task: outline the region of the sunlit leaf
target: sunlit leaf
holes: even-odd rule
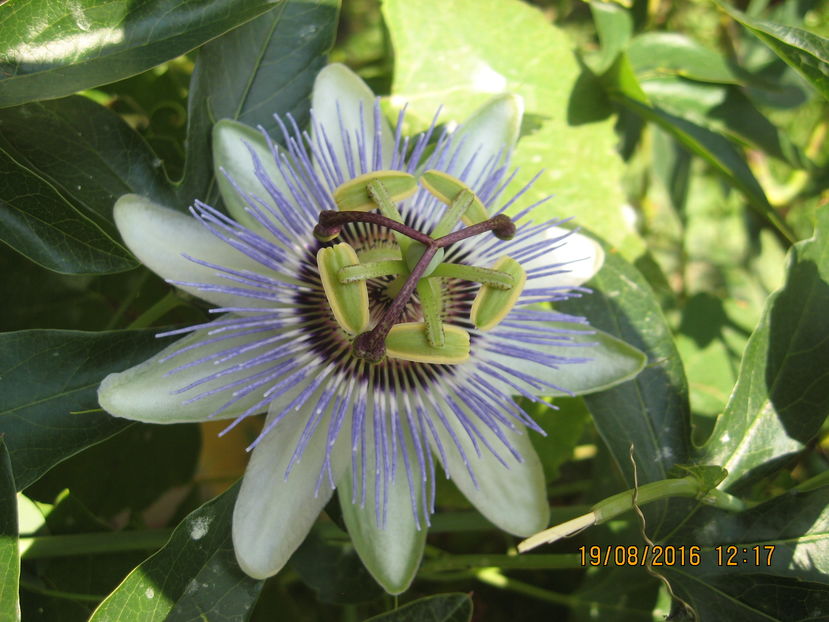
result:
[[[37,2],[10,2],[0,12],[0,99],[0,108],[30,101],[61,97],[83,89],[129,77],[182,54],[274,7],[274,0],[222,0],[204,3],[178,0],[78,0],[68,4],[60,0],[44,0]]]
[[[764,620],[799,620],[820,619],[829,607],[829,489],[825,486],[808,492],[789,492],[736,515],[709,508],[701,508],[689,515],[687,522],[671,541],[678,547],[700,546],[699,564],[670,565],[661,569],[670,581],[674,590],[695,609],[701,620],[720,619],[745,621]]]
[[[764,474],[802,449],[819,429],[829,411],[829,317],[825,310],[829,307],[829,209],[820,210],[815,237],[797,244],[790,251],[787,279],[784,287],[770,297],[759,324],[750,338],[743,357],[737,383],[724,412],[700,455],[700,462],[723,465],[730,472],[724,486],[733,486]]]
[[[801,74],[816,90],[829,100],[829,40],[819,35],[803,29],[761,20],[755,19],[727,5],[723,2],[716,3],[734,19],[767,45],[782,59]]]
[[[17,507],[15,487],[11,464],[4,439],[0,435],[0,618],[7,620],[20,620],[20,613],[18,595],[18,585],[20,570],[20,564],[18,548],[18,530]]]
[[[588,284],[595,290],[592,294],[557,305],[560,310],[586,316],[592,325],[642,350],[648,356],[648,365],[636,378],[619,386],[584,398],[599,431],[629,485],[633,485],[633,468],[630,457],[630,447],[632,443],[639,484],[666,479],[673,465],[689,462],[690,442],[688,391],[685,376],[667,324],[651,289],[641,274],[633,267],[615,254],[608,252],[603,268]]]
[[[513,210],[519,210],[537,200],[553,195],[553,199],[535,212],[537,218],[578,216],[578,221],[613,242],[635,258],[642,250],[641,242],[623,218],[620,179],[622,163],[616,153],[612,118],[599,84],[578,63],[567,35],[553,25],[536,9],[514,0],[461,0],[450,3],[434,0],[414,2],[391,0],[382,5],[395,50],[395,68],[391,102],[401,105],[408,102],[409,120],[416,130],[428,125],[438,107],[442,106],[441,122],[462,121],[498,93],[513,93],[523,96],[525,111],[522,135],[510,164],[520,169],[511,188],[516,191],[540,171],[544,172]]]
[[[264,582],[247,577],[236,563],[231,540],[231,522],[238,486],[234,486],[226,492],[189,514],[174,531],[168,543],[159,551],[136,568],[101,604],[90,619],[90,622],[103,622],[108,620],[177,621],[206,619],[220,621],[242,621],[248,619]]]

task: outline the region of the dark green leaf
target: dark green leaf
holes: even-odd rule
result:
[[[706,48],[682,34],[663,32],[650,32],[634,37],[627,50],[633,69],[641,80],[651,75],[676,75],[699,81],[716,83],[739,84],[739,79],[726,60],[719,54]]]
[[[819,429],[829,411],[829,315],[826,311],[829,307],[829,208],[819,211],[815,237],[796,244],[790,251],[788,272],[785,286],[769,298],[761,320],[748,342],[734,391],[700,457],[702,463],[719,464],[728,469],[727,487],[760,476],[793,454],[801,450]]]
[[[589,420],[589,414],[582,400],[578,398],[555,398],[556,410],[551,410],[546,402],[532,403],[527,400],[522,400],[521,406],[547,432],[546,437],[539,434],[530,435],[530,439],[540,458],[545,474],[546,481],[551,482],[558,480],[561,466],[572,459],[574,450],[581,439],[586,424]]]
[[[115,113],[85,97],[73,96],[62,99],[34,103],[0,110],[0,147],[30,172],[49,182],[62,194],[72,199],[84,215],[112,231],[112,205],[124,193],[140,193],[162,204],[169,203],[174,195],[161,166],[142,138]]]
[[[681,545],[702,547],[699,565],[665,567],[665,574],[678,594],[693,606],[702,619],[753,620],[818,620],[829,608],[829,488],[824,486],[807,492],[790,491],[758,506],[735,515],[710,508],[698,508],[671,541]]]
[[[829,41],[817,34],[798,28],[755,19],[719,1],[716,3],[733,18],[772,49],[779,57],[796,70],[819,92],[829,100]]]
[[[138,264],[125,247],[116,242],[100,225],[71,205],[68,198],[47,180],[28,170],[0,149],[0,187],[4,188],[4,194],[0,199],[0,240],[37,263],[53,271],[79,274],[120,272],[133,268]]]
[[[20,571],[20,562],[18,548],[18,527],[16,493],[11,463],[4,439],[0,434],[0,619],[7,620],[19,620],[18,584]]]
[[[569,622],[588,622],[597,620],[597,614],[615,622],[652,622],[659,612],[653,610],[657,598],[659,583],[642,568],[620,567],[597,568],[589,581],[585,581],[582,587],[573,594],[576,600]],[[617,535],[609,546],[619,545],[620,541]]]
[[[58,465],[27,489],[27,496],[51,503],[61,491],[67,488],[99,517],[111,517],[127,509],[134,513],[144,509],[172,487],[190,482],[197,463],[200,446],[200,432],[197,424],[171,425],[156,425],[137,423],[112,437],[70,458]],[[107,469],[97,468],[106,463]]]
[[[31,330],[0,334],[0,395],[2,399],[0,410],[0,427],[5,433],[18,489],[25,488],[53,466],[84,448],[100,441],[129,425],[128,421],[110,416],[98,407],[97,386],[107,374],[123,370],[148,358],[162,348],[164,342],[155,339],[152,331],[120,331],[93,333],[74,331]]]
[[[15,248],[48,268],[62,272],[85,273],[121,271],[134,265],[129,253],[120,246],[112,217],[112,206],[120,195],[132,192],[143,194],[162,204],[174,201],[174,194],[164,175],[161,165],[138,134],[114,113],[84,97],[73,96],[65,99],[36,103],[0,110],[0,150],[22,170],[7,187],[23,195],[15,199],[13,195],[5,196],[9,203],[0,216],[0,235]],[[40,185],[51,200],[52,205],[39,205],[26,196],[27,183]],[[121,262],[111,265],[101,261],[88,247],[116,248]]]
[[[224,118],[235,119],[254,127],[261,124],[278,140],[280,135],[273,115],[293,114],[301,127],[308,119],[308,102],[314,79],[326,60],[326,56],[334,41],[340,0],[286,0],[279,8],[200,48],[190,88],[188,131],[188,154],[183,185],[180,189],[180,202],[185,206],[197,198],[214,202],[216,198],[210,154],[210,134],[213,123]]]
[[[596,68],[597,73],[601,73],[612,65],[618,54],[625,49],[631,37],[633,30],[633,21],[629,11],[618,3],[608,2],[590,1],[590,8],[601,45],[601,55]]]
[[[322,523],[315,526],[291,558],[290,565],[300,576],[306,584],[316,592],[319,599],[325,602],[341,604],[359,603],[377,599],[384,593],[371,576],[358,557],[347,533],[330,523]]]
[[[221,0],[209,2],[186,0],[81,0],[68,4],[59,0],[42,0],[38,2],[11,2],[0,13],[0,32],[4,33],[0,45],[0,108],[31,101],[61,97],[77,91],[128,77],[183,54],[273,8],[274,0]]]
[[[419,599],[403,606],[391,612],[370,618],[365,622],[470,622],[472,614],[472,601],[469,595],[448,593]]]
[[[193,512],[176,528],[167,544],[159,551],[136,568],[101,604],[90,619],[90,622],[102,622],[106,620],[166,621],[171,622],[203,620],[220,621],[247,621],[264,582],[249,578],[236,564],[231,537],[231,520],[238,489],[237,485]]]
[[[583,397],[598,429],[630,487],[633,485],[633,470],[629,456],[629,447],[633,443],[639,484],[665,479],[673,465],[689,462],[690,442],[688,392],[685,376],[667,324],[652,290],[639,272],[615,253],[607,252],[605,264],[588,285],[595,290],[592,294],[557,305],[557,309],[587,317],[592,325],[622,340],[646,353],[649,364],[635,379],[612,389]]]
[[[124,551],[112,551],[105,541],[107,536],[131,537],[133,544],[151,532],[113,532],[111,526],[96,517],[71,492],[65,491],[46,516],[44,525],[34,532],[38,539],[28,542],[22,557],[24,565],[21,602],[23,620],[76,620],[86,622],[95,607],[147,554],[144,550]],[[80,546],[60,545],[53,542],[67,535],[73,535],[83,542]],[[65,595],[72,594],[78,602],[73,602],[67,598],[52,597],[38,592],[38,587],[47,587],[53,593]],[[145,543],[145,549],[152,550],[152,543]],[[104,544],[96,550],[94,544]]]

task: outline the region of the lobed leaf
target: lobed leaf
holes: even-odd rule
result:
[[[505,196],[520,189],[540,172],[538,179],[510,210],[513,214],[540,199],[555,197],[534,212],[534,218],[579,216],[579,222],[619,245],[623,252],[635,257],[643,251],[641,241],[622,216],[624,199],[620,184],[623,163],[616,153],[612,114],[598,82],[580,64],[572,51],[573,45],[565,33],[554,26],[536,9],[516,0],[460,0],[450,3],[439,0],[410,1],[390,0],[381,5],[396,53],[392,98],[394,103],[408,103],[407,119],[417,131],[430,123],[438,107],[442,107],[441,122],[463,121],[497,94],[510,93],[522,96],[525,108],[521,137],[509,164],[519,170]]]

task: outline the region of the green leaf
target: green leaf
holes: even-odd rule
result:
[[[615,253],[607,251],[605,265],[587,285],[595,291],[591,294],[556,305],[559,310],[585,316],[592,325],[643,351],[648,357],[649,364],[635,379],[611,389],[584,397],[598,430],[611,452],[628,485],[633,485],[633,470],[629,456],[629,447],[633,443],[639,484],[667,479],[672,466],[689,462],[690,442],[688,391],[685,376],[668,326],[653,292],[641,274]]]
[[[346,604],[360,603],[375,600],[385,593],[378,585],[360,560],[348,534],[331,523],[317,523],[290,560],[288,565],[298,573],[304,582],[315,591],[318,599],[327,603]]]
[[[45,267],[61,272],[81,273],[112,272],[132,268],[135,263],[130,253],[120,245],[112,216],[112,207],[117,198],[126,193],[138,192],[163,204],[172,202],[174,194],[164,175],[161,164],[137,133],[114,113],[84,97],[73,96],[65,99],[34,103],[0,110],[0,148],[9,165],[19,171],[10,181],[6,195],[7,207],[0,214],[0,238]],[[39,188],[48,200],[42,202],[27,196],[28,189]]]
[[[95,516],[71,492],[64,490],[54,506],[37,507],[25,497],[17,497],[29,503],[29,512],[35,512],[41,523],[46,520],[40,528],[26,530],[21,523],[21,533],[33,534],[36,539],[20,542],[27,547],[21,552],[25,571],[21,595],[22,619],[59,620],[86,622],[99,601],[119,584],[128,573],[147,556],[146,550],[156,550],[160,544],[148,540],[147,536],[157,540],[156,532],[148,531],[113,531],[110,525]],[[107,537],[119,537],[130,538],[130,544],[137,544],[136,550],[113,552],[111,541]],[[39,593],[38,588],[45,586],[54,594],[62,594],[63,598]],[[66,598],[65,594],[72,594],[78,599],[73,602]],[[21,519],[26,506],[21,503]]]
[[[220,0],[206,3],[175,0],[79,0],[70,4],[57,0],[44,0],[40,2],[14,2],[7,5],[0,14],[0,31],[4,34],[0,49],[0,107],[12,106],[30,101],[55,98],[131,76],[185,53],[273,8],[273,0]]]
[[[615,149],[616,142],[611,111],[597,81],[579,63],[572,51],[573,43],[538,10],[516,0],[459,0],[449,3],[439,0],[406,1],[388,0],[382,7],[395,51],[395,65],[392,100],[396,105],[408,102],[407,121],[415,131],[427,127],[438,107],[443,106],[440,122],[463,121],[495,95],[510,92],[522,96],[525,106],[523,133],[510,164],[520,170],[507,193],[516,191],[543,169],[544,173],[513,208],[515,212],[544,197],[555,197],[534,212],[536,218],[578,216],[580,223],[617,244],[625,254],[635,257],[644,250],[640,239],[623,218],[622,206],[625,202],[620,183],[623,165]]]
[[[615,622],[646,622],[666,618],[667,611],[659,612],[657,600],[658,583],[642,568],[610,566],[595,569],[588,580],[572,595],[575,601],[568,622],[594,622],[597,618],[597,614]],[[614,534],[611,546],[620,544],[619,536]]]
[[[716,52],[708,49],[686,36],[678,33],[660,32],[648,32],[634,38],[626,50],[634,70],[641,80],[650,75],[675,75],[703,82],[730,84],[740,84],[741,82],[725,58]]]
[[[103,622],[107,620],[178,621],[208,619],[212,621],[247,621],[264,582],[249,578],[236,564],[231,537],[231,525],[233,509],[238,491],[238,484],[227,491],[189,514],[175,530],[167,544],[135,569],[100,605],[91,617],[89,622]]]
[[[756,210],[792,241],[796,240],[786,224],[769,203],[762,189],[740,153],[726,138],[692,122],[624,94],[616,94],[614,99],[643,118],[657,124],[673,136],[689,150],[709,163],[735,187],[740,190],[752,206]]]
[[[18,526],[16,493],[12,468],[4,438],[0,434],[0,615],[0,619],[12,621],[20,619],[20,609],[18,597],[18,588],[20,569],[20,563],[18,547]]]
[[[598,73],[602,73],[612,65],[619,53],[627,47],[633,32],[633,21],[629,11],[615,2],[590,1],[590,8],[601,45],[601,55],[595,68]]]
[[[798,148],[764,115],[740,89],[731,85],[709,84],[697,82],[676,76],[662,76],[642,80],[640,85],[650,100],[664,111],[690,120],[713,131],[729,136],[787,162],[797,168],[805,168],[805,159]]]
[[[445,593],[416,600],[390,612],[369,618],[366,622],[470,622],[472,614],[472,600],[468,594]]]
[[[819,211],[815,237],[797,244],[791,249],[785,286],[770,296],[759,324],[750,338],[743,357],[736,385],[730,399],[711,436],[702,450],[699,460],[704,463],[723,465],[730,473],[724,485],[731,486],[761,476],[804,447],[820,428],[829,410],[829,314],[825,313],[829,305],[829,208]]]
[[[562,466],[573,459],[575,449],[582,438],[586,426],[591,419],[582,398],[562,398],[555,399],[556,410],[551,409],[547,402],[539,402],[533,403],[524,398],[520,398],[521,407],[529,414],[546,433],[546,437],[536,433],[529,436],[543,466],[546,482],[554,482],[559,479]]]
[[[124,246],[116,242],[100,225],[71,206],[67,198],[53,184],[28,170],[0,149],[0,185],[6,190],[0,200],[0,240],[40,265],[56,272],[81,274],[122,272],[133,268],[138,264]]]
[[[96,333],[50,330],[29,330],[0,334],[0,393],[3,397],[3,406],[0,410],[0,427],[4,431],[18,489],[25,488],[53,466],[84,448],[109,437],[131,423],[111,416],[98,408],[96,388],[105,375],[130,367],[148,358],[163,347],[164,342],[155,339],[152,331],[117,331]]]
[[[769,47],[784,61],[796,70],[819,92],[829,100],[829,41],[817,34],[798,28],[755,19],[717,0],[717,5]]]
[[[135,513],[145,509],[167,491],[190,482],[198,462],[201,434],[198,425],[191,424],[175,425],[156,425],[136,423],[107,440],[91,447],[58,465],[27,489],[28,496],[52,503],[61,491],[68,488],[74,496],[98,516],[110,518],[125,510]],[[107,465],[106,469],[97,468],[103,464]]]
[[[674,590],[695,609],[701,620],[722,619],[743,621],[766,620],[796,620],[819,619],[829,608],[829,489],[824,486],[808,492],[791,491],[736,515],[709,508],[700,508],[689,516],[688,520],[671,540],[671,544],[702,547],[699,565],[665,566],[664,571]],[[718,554],[717,546],[723,547]]]
[[[334,42],[340,0],[284,0],[278,8],[200,48],[190,86],[188,118],[187,158],[183,183],[179,190],[180,205],[184,207],[197,198],[215,203],[218,198],[210,155],[210,136],[212,125],[222,118],[234,119],[253,127],[261,125],[278,140],[282,137],[273,115],[293,114],[301,128],[307,122],[309,98],[315,77],[326,61],[326,56]]]

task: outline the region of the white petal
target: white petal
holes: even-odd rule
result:
[[[488,520],[505,531],[518,536],[528,536],[546,527],[549,520],[549,509],[542,466],[523,426],[516,424],[516,430],[504,429],[504,434],[524,460],[520,463],[511,455],[494,433],[481,423],[476,426],[481,433],[503,458],[509,467],[502,465],[479,440],[481,456],[477,455],[472,443],[456,417],[449,410],[445,416],[465,454],[475,478],[476,486],[471,477],[455,442],[443,424],[432,414],[445,457],[444,468],[460,490]],[[435,455],[441,455],[430,435]],[[466,411],[471,420],[476,421],[478,417]]]
[[[382,527],[378,526],[376,513],[374,480],[371,474],[367,477],[365,504],[361,508],[359,493],[357,503],[352,503],[352,471],[350,466],[343,475],[337,485],[342,514],[353,543],[363,563],[378,583],[390,594],[400,594],[409,587],[419,567],[424,548],[427,528],[421,509],[420,501],[423,493],[423,483],[412,444],[408,442],[408,456],[415,496],[420,517],[420,524],[416,521],[412,506],[412,494],[402,456],[402,452],[398,451],[398,462],[395,477],[389,486],[386,521]],[[375,459],[374,440],[370,434],[366,441],[366,465],[372,471]]]
[[[563,390],[552,389],[548,384],[532,385],[502,371],[501,373],[529,393],[541,396],[580,395],[601,391],[633,378],[640,372],[647,360],[639,350],[608,334],[582,324],[559,322],[543,322],[545,326],[575,332],[569,336],[573,345],[563,345],[528,343],[516,343],[513,336],[498,337],[504,332],[516,329],[499,325],[484,335],[476,354],[482,360],[495,361],[505,368],[556,386]],[[584,362],[565,363],[555,366],[547,365],[524,356],[509,356],[497,350],[499,343],[525,348],[546,356],[556,356],[564,358],[583,358],[588,360]],[[506,392],[517,393],[504,383],[491,381]]]
[[[328,65],[319,72],[315,81],[312,96],[312,109],[318,123],[325,129],[327,137],[331,142],[341,167],[345,167],[345,150],[340,135],[340,119],[351,140],[353,153],[357,154],[355,134],[360,132],[361,124],[365,129],[367,144],[367,156],[370,164],[374,155],[373,141],[375,133],[379,133],[383,167],[387,168],[390,164],[394,146],[394,138],[391,128],[385,118],[381,115],[379,129],[375,124],[374,114],[375,96],[362,79],[342,64],[335,63]]]
[[[169,346],[146,361],[125,371],[108,375],[100,385],[98,393],[99,404],[110,414],[128,419],[153,423],[176,423],[208,420],[208,416],[231,399],[230,392],[223,392],[189,404],[183,403],[190,398],[266,369],[268,364],[223,376],[182,393],[174,392],[198,380],[223,369],[210,361],[167,375],[172,370],[182,365],[224,350],[245,345],[262,335],[251,335],[233,338],[198,347],[162,362],[164,358],[188,346],[210,338],[209,327],[197,331]],[[221,419],[237,417],[262,399],[265,387],[240,400],[215,417]],[[275,395],[273,405],[287,405],[296,391],[290,394]],[[261,354],[261,349],[251,351],[250,356]],[[217,326],[224,318],[211,323]],[[235,363],[236,358],[227,365]]]
[[[458,144],[462,141],[457,160],[457,170],[451,172],[459,174],[474,155],[476,161],[464,179],[475,189],[479,176],[491,159],[500,157],[502,163],[513,149],[519,137],[523,110],[523,99],[517,95],[502,95],[494,98],[474,113],[453,135],[453,143]]]
[[[264,273],[267,269],[259,263],[216,237],[192,216],[163,207],[139,195],[127,194],[118,199],[114,208],[114,220],[125,243],[143,264],[165,279],[172,280],[232,286],[236,284],[218,275],[216,270],[198,264],[188,259],[184,255],[236,270]],[[191,286],[179,286],[185,290],[218,306],[248,306],[263,307],[272,306],[271,302],[217,292],[206,292]]]
[[[253,578],[264,579],[279,572],[307,535],[320,512],[333,494],[326,477],[319,488],[318,495],[314,494],[325,455],[328,413],[323,419],[299,461],[294,466],[286,480],[285,473],[298,442],[313,411],[314,399],[307,402],[313,406],[288,414],[254,449],[246,471],[234,510],[232,534],[237,561],[242,569]],[[334,481],[338,480],[347,463],[348,451],[342,451],[346,443],[338,442],[333,450],[332,465]],[[283,412],[282,408],[271,408],[265,425]]]
[[[600,244],[588,237],[577,233],[570,233],[557,247],[547,253],[528,262],[522,262],[522,266],[526,271],[560,264],[561,273],[528,280],[526,287],[531,289],[556,287],[577,287],[588,281],[596,274],[603,264],[604,260],[604,251]],[[545,239],[552,240],[568,234],[568,230],[558,227],[551,227],[540,234],[531,238],[526,243],[527,247]]]
[[[260,223],[245,210],[246,202],[230,182],[225,173],[230,175],[241,191],[264,200],[266,204],[271,204],[268,193],[256,176],[252,157],[249,148],[256,154],[269,178],[285,196],[290,196],[289,189],[274,160],[273,155],[265,138],[259,131],[244,124],[228,119],[223,119],[214,125],[212,139],[215,174],[224,203],[231,216],[240,223],[253,230],[262,230]]]

